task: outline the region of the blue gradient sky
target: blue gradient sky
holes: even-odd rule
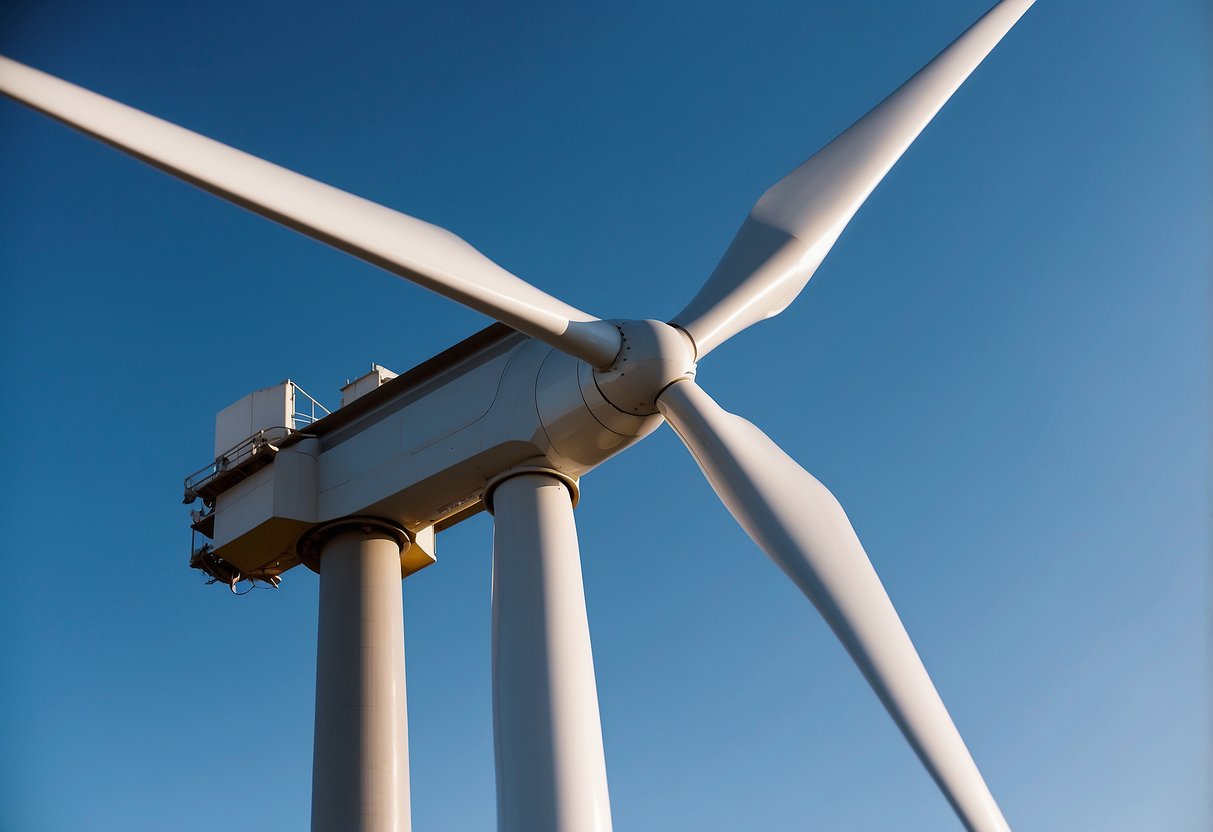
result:
[[[754,420],[840,496],[1012,826],[1022,830],[1207,829],[1209,516],[1210,20],[1205,2],[1040,2],[937,118],[856,218],[800,300],[782,316],[736,338],[702,365],[699,380],[727,407]],[[281,590],[235,599],[188,569],[188,515],[179,503],[181,477],[208,461],[215,411],[249,391],[291,377],[327,403],[373,360],[402,371],[487,324],[484,318],[183,185],[7,101],[0,101],[0,325],[5,395],[0,523],[7,566],[0,673],[0,828],[7,830],[296,830],[308,826],[316,578],[291,572]],[[355,4],[14,2],[0,10],[0,51],[300,171],[453,229],[514,272],[598,315],[668,318],[695,292],[758,194],[911,74],[986,9],[987,0],[709,4]],[[587,477],[578,514],[616,828],[623,830],[958,830],[948,807],[816,613],[735,527],[669,429]],[[490,521],[481,515],[439,538],[440,563],[405,584],[415,828],[484,831],[495,823],[488,665]]]

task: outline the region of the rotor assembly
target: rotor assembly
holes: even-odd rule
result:
[[[693,379],[695,374],[694,344],[685,331],[654,320],[615,321],[620,334],[621,347],[615,362],[607,369],[594,371],[594,379],[604,398],[621,411],[639,416],[649,416],[657,413],[657,399],[666,388],[680,379]]]

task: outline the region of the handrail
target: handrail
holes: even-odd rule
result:
[[[186,503],[192,502],[191,495],[195,495],[198,488],[217,475],[236,466],[265,449],[277,451],[277,447],[272,443],[284,439],[297,432],[295,428],[283,426],[276,426],[261,430],[220,455],[212,462],[185,478],[185,489]]]
[[[323,417],[317,415],[317,410],[321,410],[324,416],[331,415],[331,412],[313,397],[293,382],[289,382],[293,388],[292,405],[292,415],[293,427],[297,430],[314,422]],[[302,395],[308,408],[306,412],[299,407],[298,394]]]

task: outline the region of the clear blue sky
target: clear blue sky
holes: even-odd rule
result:
[[[960,91],[861,211],[796,305],[712,354],[699,379],[722,404],[756,421],[841,498],[1009,821],[1017,830],[1205,830],[1209,695],[1210,20],[1207,2],[1040,2]],[[5,394],[0,522],[5,579],[0,657],[0,830],[300,830],[308,825],[317,579],[290,572],[281,590],[234,598],[187,568],[189,532],[180,479],[209,460],[214,412],[251,390],[291,377],[325,402],[373,360],[402,371],[487,324],[487,319],[194,190],[8,101],[0,101],[0,337]],[[0,13],[1,52],[295,169],[453,229],[514,272],[596,315],[669,318],[699,287],[758,194],[891,90],[984,11],[990,0],[702,4],[418,4],[9,2]],[[618,830],[959,830],[948,807],[814,610],[735,526],[667,428],[585,479],[578,513],[615,821]],[[439,538],[439,564],[405,583],[415,828],[487,831],[494,823],[489,671],[490,520],[482,515]]]

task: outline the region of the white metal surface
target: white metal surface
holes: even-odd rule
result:
[[[317,466],[318,442],[309,439],[289,446],[275,456],[272,465],[264,467],[218,497],[213,536],[217,550],[222,550],[222,558],[249,574],[268,569],[278,573],[298,562],[278,563],[287,551],[281,541],[296,541],[317,523]]]
[[[777,183],[759,199],[715,270],[697,295],[672,321],[693,336],[699,360],[722,342],[755,323],[780,313],[798,296],[862,203],[952,94],[1035,1],[1031,0],[1003,0],[902,86],[834,140]]]
[[[657,400],[663,414],[692,453],[714,490],[745,531],[811,600],[840,639],[970,832],[1009,832],[1009,828],[957,730],[843,510],[832,494],[751,423],[724,410],[692,381],[678,381]]]
[[[393,534],[376,528],[351,526],[335,533],[325,544],[321,555],[312,811],[312,832],[402,832],[411,829],[400,546]]]
[[[577,539],[569,491],[561,479],[537,472],[508,477],[495,488],[492,498],[495,518],[492,604],[494,725],[497,774],[499,832],[607,832],[611,825],[603,746]]]
[[[619,336],[614,327],[555,298],[506,271],[451,232],[286,169],[4,57],[0,56],[0,91],[167,172],[259,214],[333,246],[485,314],[600,367],[609,366],[619,349]]]

